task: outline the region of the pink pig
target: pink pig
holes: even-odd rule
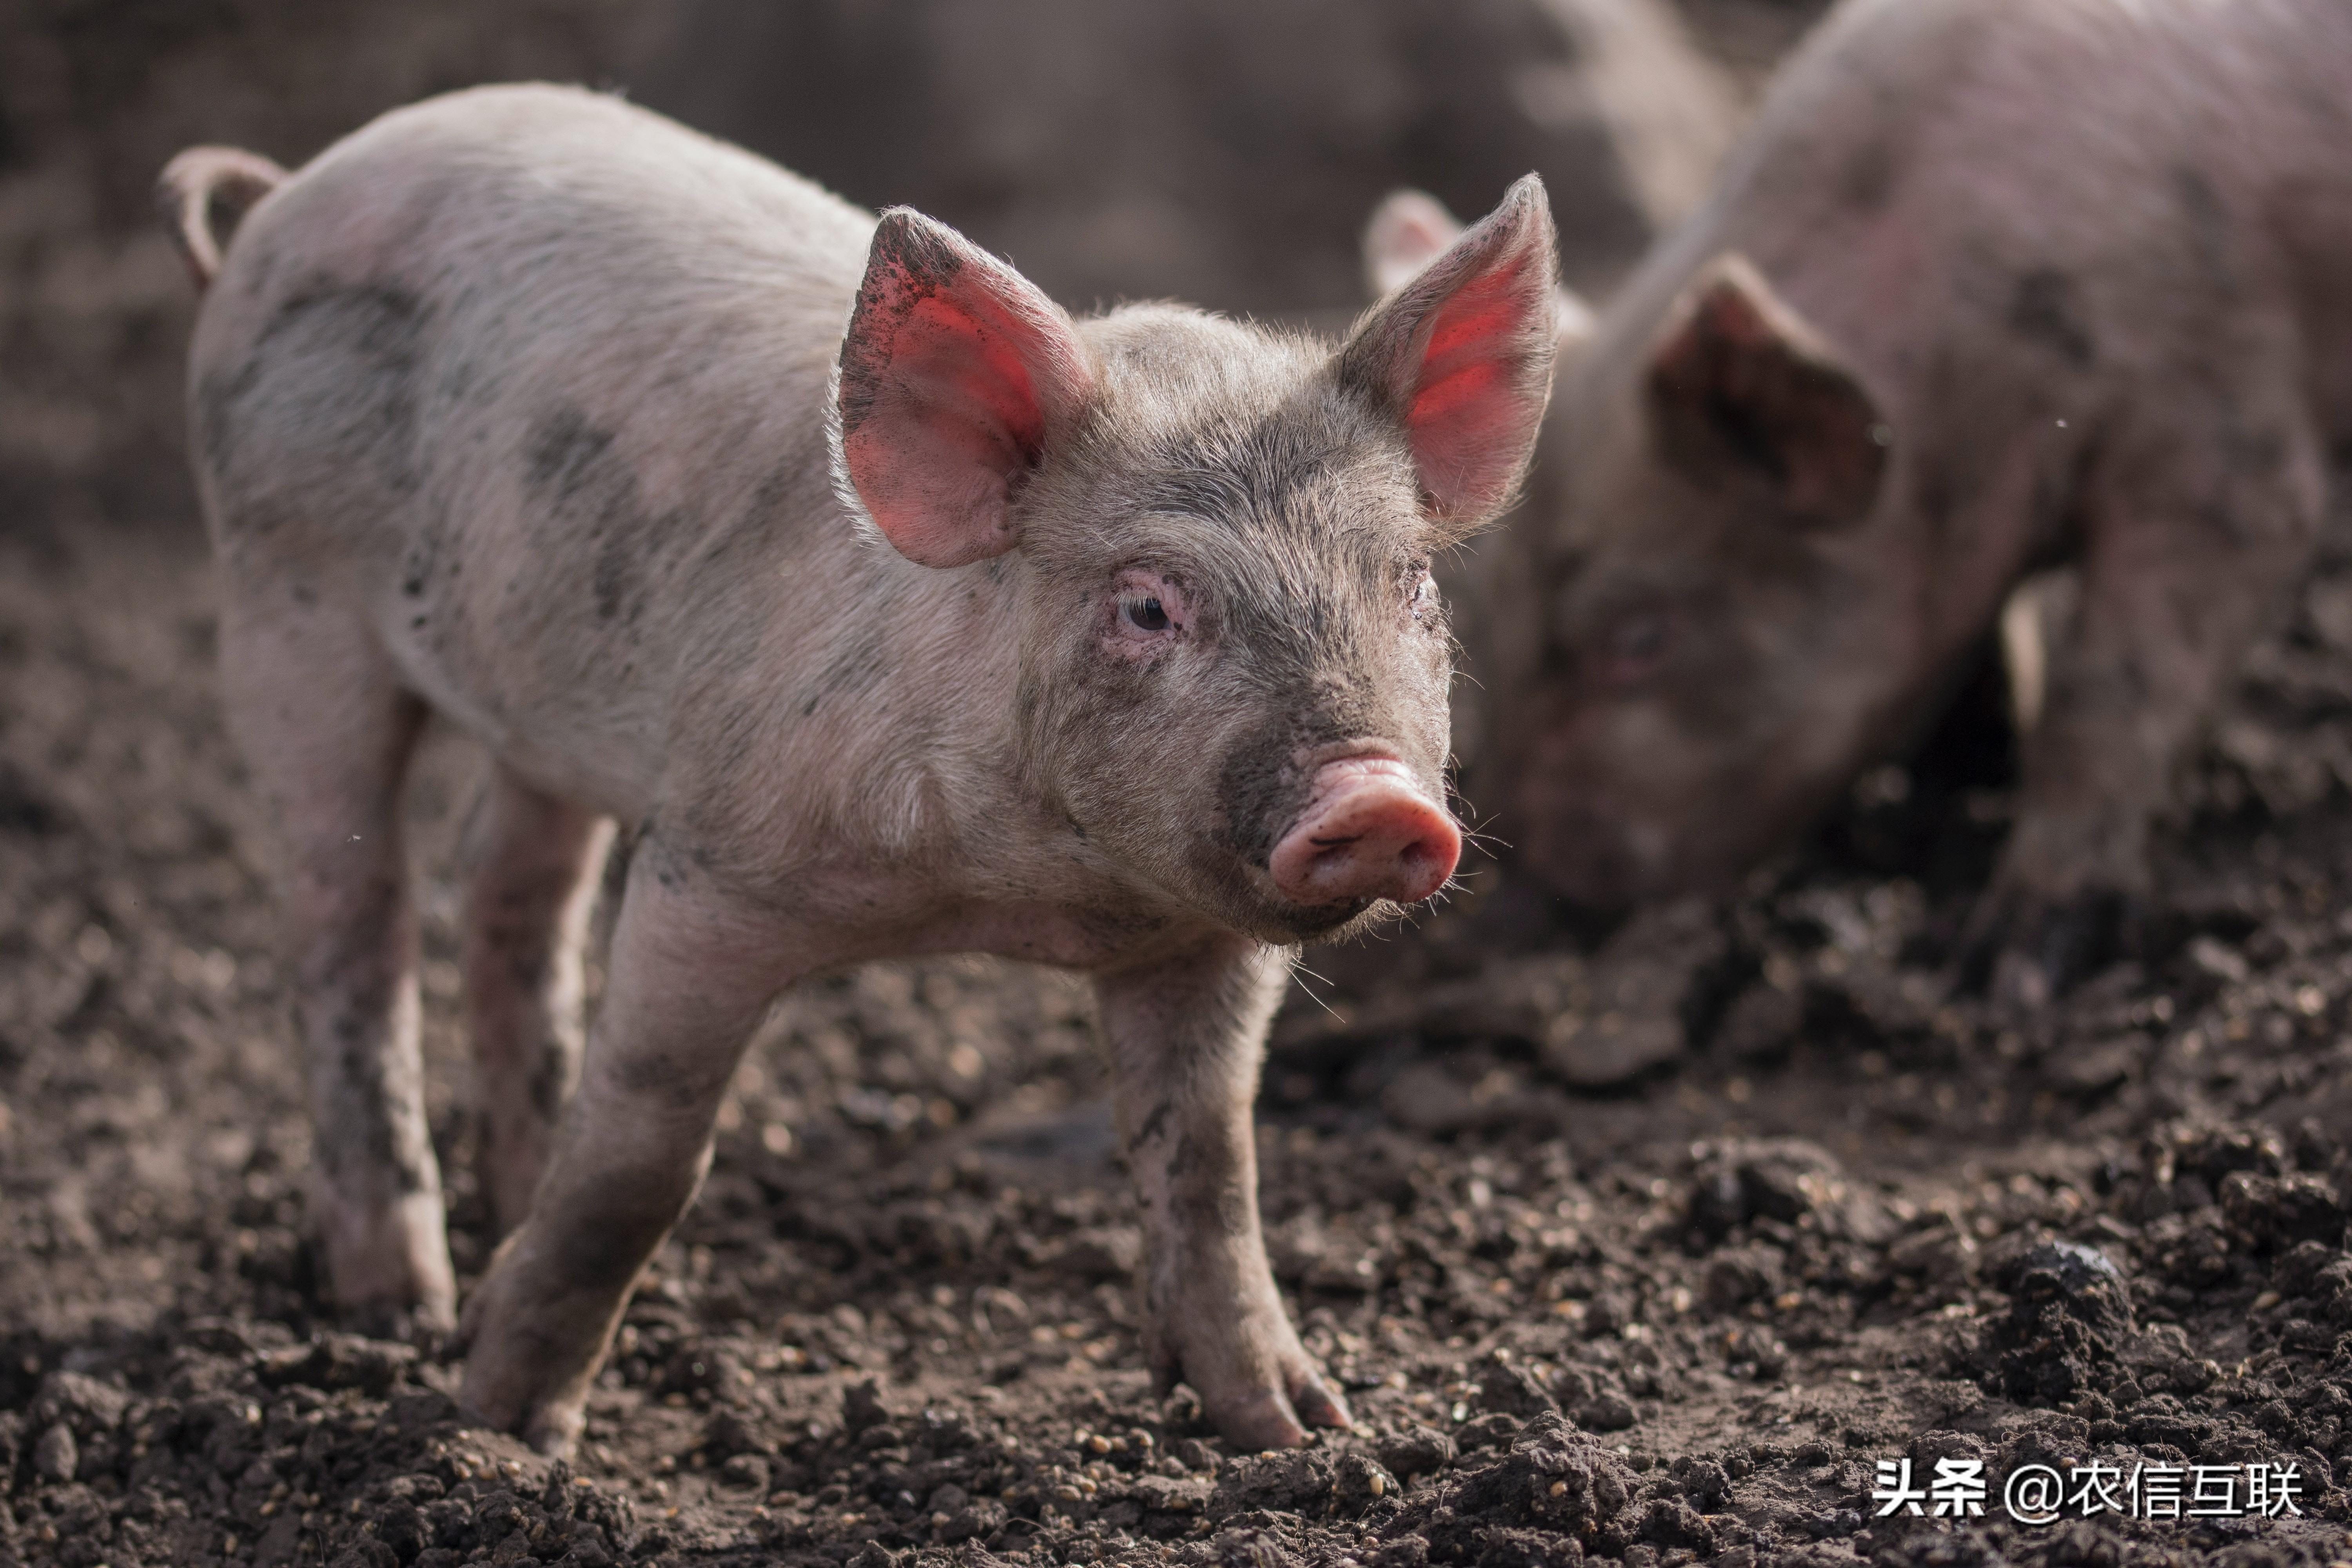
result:
[[[1482,542],[1461,574],[1471,667],[1491,698],[1468,790],[1541,879],[1601,905],[1721,886],[1828,808],[1862,769],[1916,741],[2023,579],[2055,564],[2078,568],[2080,590],[2045,628],[2019,814],[1971,943],[2004,996],[2029,1005],[2102,960],[2148,888],[2147,832],[2169,802],[2171,772],[2308,558],[2352,432],[2352,5],[2325,0],[1848,0],[1790,60],[1707,204],[1656,249],[1596,322],[1573,324],[1523,523]],[[1426,198],[1400,195],[1367,238],[1378,283],[1398,285],[1459,232]]]
[[[1338,347],[1160,304],[1074,321],[1005,265],[911,211],[875,218],[759,160],[604,96],[517,86],[458,93],[384,116],[289,176],[247,154],[192,150],[165,173],[170,210],[206,293],[190,364],[196,475],[221,569],[223,673],[233,721],[276,824],[318,1138],[314,1215],[341,1307],[378,1327],[447,1323],[456,1293],[420,1096],[415,949],[396,804],[407,753],[428,709],[481,738],[498,761],[489,850],[474,877],[465,973],[486,1108],[485,1183],[508,1236],[466,1312],[469,1411],[551,1450],[566,1447],[633,1284],[708,1167],[716,1108],[754,1025],[795,977],[864,959],[979,951],[1077,968],[1095,976],[1124,1142],[1145,1211],[1150,1359],[1239,1445],[1284,1445],[1349,1419],[1287,1322],[1259,1240],[1251,1110],[1265,1032],[1298,943],[1354,933],[1445,884],[1460,842],[1444,799],[1451,643],[1429,563],[1513,498],[1550,387],[1554,236],[1533,178]],[[611,819],[637,826],[602,1005],[582,1059],[578,939]],[[260,196],[222,258],[205,222],[215,195]]]

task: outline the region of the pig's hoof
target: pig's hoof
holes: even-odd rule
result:
[[[517,1380],[499,1376],[469,1363],[458,1402],[460,1415],[470,1424],[514,1434],[539,1453],[552,1458],[567,1457],[584,1422],[584,1405],[562,1398],[535,1403],[527,1396],[518,1397],[512,1386]]]
[[[349,1331],[367,1338],[402,1342],[414,1346],[428,1359],[439,1356],[455,1329],[455,1315],[447,1306],[379,1300],[345,1310],[339,1315]]]
[[[1984,992],[1997,1005],[2020,1014],[2042,1010],[2087,978],[2138,949],[2142,916],[2137,900],[2121,892],[2101,889],[2054,902],[2014,892],[1990,891],[1973,919],[1961,965],[1961,980],[1966,988]]]
[[[502,1419],[477,1409],[470,1402],[460,1399],[459,1415],[468,1424],[494,1430],[511,1432],[538,1453],[551,1458],[569,1458],[583,1423],[583,1411],[545,1411],[522,1420]]]
[[[569,1457],[584,1422],[584,1411],[573,1408],[561,1411],[547,1411],[524,1425],[520,1435],[535,1451],[551,1459]]]
[[[338,1319],[346,1329],[373,1339],[402,1341],[430,1349],[456,1326],[456,1289],[438,1193],[417,1193],[387,1205],[339,1205],[331,1194],[313,1195],[307,1244],[312,1261],[331,1282]]]
[[[1346,1429],[1353,1425],[1346,1405],[1309,1370],[1290,1377],[1287,1389],[1262,1388],[1234,1398],[1207,1412],[1223,1436],[1238,1449],[1255,1450],[1297,1447],[1307,1442],[1309,1427]]]

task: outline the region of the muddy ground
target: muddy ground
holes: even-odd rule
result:
[[[1748,1564],[2321,1563],[2351,1559],[2352,1458],[2352,531],[2333,550],[2199,760],[2166,847],[2147,950],[2040,1016],[2005,1017],[1950,987],[1954,940],[2005,820],[2008,779],[1998,726],[1963,710],[1916,767],[1874,773],[1841,817],[1725,905],[1671,909],[1612,931],[1481,874],[1475,897],[1375,949],[1320,955],[1283,1020],[1261,1107],[1263,1197],[1277,1270],[1312,1346],[1346,1385],[1360,1427],[1299,1456],[1239,1457],[1147,1384],[1127,1276],[1137,1245],[1077,985],[980,961],[877,968],[805,987],[761,1036],[727,1105],[710,1183],[635,1299],[576,1457],[556,1465],[454,1420],[455,1364],[437,1352],[338,1335],[299,1237],[306,1129],[247,797],[213,696],[210,571],[169,468],[14,491],[0,541],[0,1563],[850,1563],[860,1568],[1173,1563],[1225,1568]],[[414,789],[433,1110],[465,1276],[484,1261],[484,1214],[470,1182],[453,916],[480,759],[438,736]],[[2296,1517],[2010,1522],[1998,1479],[2024,1464],[2295,1468]],[[1876,1465],[1982,1459],[1996,1486],[1984,1519],[1874,1518]],[[161,290],[136,257],[111,286]]]

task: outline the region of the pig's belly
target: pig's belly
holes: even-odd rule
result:
[[[483,743],[505,767],[535,787],[630,822],[649,809],[658,780],[667,705],[668,647],[658,626],[617,630],[572,602],[581,571],[576,562],[522,561],[495,537],[476,535],[420,589],[414,550],[378,564],[365,593],[381,640],[409,687],[439,713]]]
[[[1172,908],[1141,908],[1132,895],[1104,886],[1056,899],[1045,890],[960,895],[940,886],[936,867],[836,866],[803,868],[788,878],[802,930],[790,938],[804,972],[858,963],[929,956],[980,954],[1082,971],[1125,965],[1204,939],[1213,928]]]

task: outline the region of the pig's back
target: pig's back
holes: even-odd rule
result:
[[[1849,0],[1829,17],[1776,85],[1712,215],[1766,259],[1805,263],[1853,242],[1886,253],[1933,247],[1943,256],[2032,252],[2102,266],[2109,278],[2128,279],[2135,256],[2162,267],[2180,247],[2267,244],[2305,217],[2282,208],[2282,196],[2351,188],[2352,7],[2337,0]]]
[[[731,614],[777,614],[794,586],[860,570],[860,555],[827,488],[820,408],[872,226],[870,216],[772,165],[604,96],[546,86],[455,93],[384,117],[326,152],[257,209],[240,230],[200,319],[190,374],[199,461],[231,595],[304,595],[364,615],[415,688],[490,742],[520,771],[615,809],[632,809],[654,784],[665,713],[685,662]]]
[[[1642,353],[1685,282],[1713,254],[1739,249],[1886,395],[1905,402],[1906,384],[1951,370],[1943,348],[1969,354],[1974,397],[2000,402],[2007,379],[2084,386],[2087,400],[2208,356],[2249,319],[2288,309],[2319,364],[2352,362],[2352,293],[2342,261],[2352,244],[2352,7],[2340,0],[1846,0],[1784,68],[1707,207],[1643,265],[1591,361],[1595,385],[1613,386],[1637,372]],[[2352,405],[2350,382],[2314,387],[2323,405]]]

